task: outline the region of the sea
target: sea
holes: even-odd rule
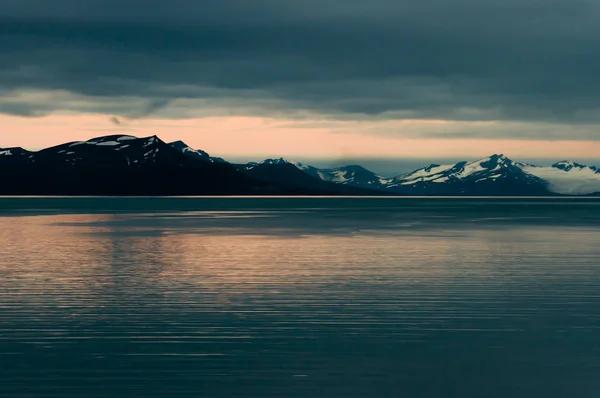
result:
[[[600,198],[192,197],[0,197],[0,397],[303,397],[423,397],[431,398],[600,397]]]

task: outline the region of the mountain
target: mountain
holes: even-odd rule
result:
[[[29,158],[33,153],[31,152],[19,147],[15,147],[11,148],[0,148],[0,166],[5,165],[11,165],[28,164]]]
[[[196,159],[213,163],[227,163],[223,158],[210,156],[207,152],[200,150],[192,148],[182,141],[180,140],[174,142],[169,143],[169,147],[170,146],[182,152],[186,155]]]
[[[568,172],[574,170],[583,170],[588,169],[592,171],[594,173],[600,173],[600,170],[595,166],[589,166],[580,164],[575,162],[564,160],[565,161],[558,162],[552,165],[553,168],[559,169]]]
[[[125,135],[113,135],[95,138],[87,141],[71,142],[32,152],[19,148],[0,149],[0,195],[271,195],[308,195],[339,194],[346,191],[345,187],[327,184],[317,179],[314,184],[289,185],[252,177],[219,158],[212,158],[206,152],[192,149],[182,142],[167,144],[155,136],[141,138]]]
[[[383,189],[384,188],[385,179],[382,177],[374,173],[359,165],[351,165],[334,168],[320,169],[297,162],[292,162],[296,167],[313,176],[329,182],[368,189]]]
[[[503,155],[494,155],[472,162],[463,161],[452,165],[440,165],[434,164],[418,170],[390,179],[384,184],[386,188],[401,193],[417,195],[538,195],[549,194],[544,181],[536,176],[525,172],[519,165]]]
[[[210,155],[206,152],[201,150],[197,150],[190,147],[182,141],[180,140],[173,142],[169,143],[170,147],[174,148],[188,156],[195,159],[208,162],[212,162]]]
[[[468,195],[473,196],[488,195],[511,195],[518,196],[531,195],[535,196],[559,194],[568,195],[586,195],[600,192],[600,171],[595,167],[566,161],[560,162],[548,167],[536,166],[516,162],[501,154],[497,154],[475,161],[464,161],[449,165],[434,164],[391,178],[384,178],[360,166],[354,165],[328,169],[323,169],[293,161],[269,159],[259,164],[267,165],[284,164],[293,165],[298,170],[323,181],[360,188],[366,188],[389,194],[412,195]],[[248,168],[256,167],[259,163],[249,163]],[[280,174],[277,179],[282,181],[287,178]]]
[[[65,143],[35,152],[17,147],[0,149],[0,195],[20,194],[25,195],[294,195],[468,195],[472,196],[489,195],[600,195],[600,168],[563,160],[550,166],[538,166],[514,161],[499,153],[476,161],[464,161],[448,165],[434,164],[390,178],[384,178],[357,164],[333,168],[321,168],[281,158],[240,165],[234,165],[200,150],[192,148],[180,140],[166,144],[156,136],[140,138],[127,135],[110,135],[83,141]]]
[[[369,194],[376,195],[382,193],[371,189],[366,189],[359,185],[344,185],[334,181],[323,178],[320,175],[327,176],[321,172],[321,175],[314,174],[312,170],[320,170],[310,166],[305,166],[300,163],[281,158],[279,159],[267,159],[259,163],[254,162],[238,166],[239,170],[247,175],[262,181],[271,182],[294,188],[309,189],[317,189],[322,191],[350,195],[361,195]]]
[[[155,167],[166,166],[184,166],[194,164],[179,151],[169,146],[155,136],[141,138],[125,135],[112,135],[95,138],[87,141],[72,142],[44,149],[33,154],[30,158],[30,164],[41,167],[64,169],[90,170],[106,169]]]
[[[96,138],[86,141],[68,143],[52,147],[36,152],[12,149],[0,149],[0,173],[1,177],[0,194],[79,195],[185,195],[208,194],[249,194],[275,192],[279,194],[282,190],[259,181],[252,180],[238,172],[230,164],[216,164],[195,160],[165,143],[155,136],[142,138],[123,135],[115,135]]]
[[[123,135],[114,135],[96,138],[86,141],[72,142],[48,148],[35,152],[9,149],[0,151],[0,173],[2,177],[0,185],[0,194],[107,195],[171,195],[260,193],[279,190],[264,183],[252,180],[237,172],[230,164],[214,164],[195,160],[165,143],[156,136],[141,138]]]
[[[589,194],[600,193],[600,171],[597,167],[584,165],[569,161],[561,161],[548,167],[520,164],[519,167],[525,172],[543,180],[548,190],[554,193],[566,195],[585,195]]]

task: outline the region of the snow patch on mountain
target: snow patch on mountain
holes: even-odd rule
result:
[[[409,174],[410,179],[417,179],[427,177],[438,174],[442,173],[454,167],[454,165],[430,165],[430,166],[423,168]]]
[[[338,170],[334,171],[330,174],[332,182],[343,183],[347,182],[350,178],[347,176],[348,172],[344,170]]]
[[[478,176],[483,173],[486,174],[495,173],[503,169],[506,169],[513,165],[513,162],[508,158],[501,154],[499,155],[493,155],[490,157],[481,159],[473,162],[467,163],[463,166],[462,170],[456,173],[454,176],[459,179],[464,179],[474,175]],[[479,178],[480,181],[486,178],[492,178],[491,174],[483,178]],[[492,177],[494,178],[500,178],[502,174]]]
[[[195,149],[189,146],[180,140],[173,142],[169,143],[168,145],[180,151],[186,155],[194,158],[206,161],[215,163],[216,162],[224,162],[221,158],[214,158],[210,156],[207,152],[200,150]]]
[[[288,162],[292,164],[298,168],[298,169],[302,170],[306,170],[313,167],[313,166],[303,164],[303,163],[296,161],[292,160],[288,160]]]
[[[293,164],[299,163],[294,161],[289,161],[283,158],[278,158],[280,159],[267,159],[261,162],[258,163],[261,164],[272,164],[270,165],[277,164]]]
[[[259,162],[250,162],[245,165],[244,169],[247,170],[251,170],[259,166],[266,165],[282,165],[289,164],[295,166],[300,169],[304,171],[305,170],[297,165],[301,165],[301,163],[294,161],[287,160],[283,158],[273,159],[269,158]]]
[[[387,180],[359,165],[351,165],[338,167],[334,168],[320,169],[313,166],[303,164],[299,162],[289,161],[294,165],[301,170],[324,181],[347,185],[357,186],[357,187],[380,188],[387,182]]]
[[[156,137],[152,136],[154,137],[151,137],[145,142],[143,146],[146,147],[148,147],[154,144],[156,140]]]
[[[462,170],[455,174],[456,178],[462,179],[466,178],[474,174],[480,173],[489,170],[481,165],[489,160],[485,159],[466,164]],[[497,166],[492,170],[488,171],[494,171],[499,167]]]
[[[119,146],[120,144],[119,142],[115,141],[104,141],[106,142],[92,143],[99,146]]]
[[[385,181],[385,185],[388,187],[392,187],[400,185],[409,185],[421,182],[434,182],[436,183],[448,181],[447,175],[448,171],[454,168],[457,165],[441,165],[433,164],[417,170]]]

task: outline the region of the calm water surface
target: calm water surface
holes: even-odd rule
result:
[[[600,199],[568,199],[220,198],[0,198],[0,397],[600,397]]]

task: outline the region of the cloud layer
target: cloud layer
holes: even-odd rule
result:
[[[0,113],[33,116],[59,111],[112,114],[132,118],[158,117],[181,118],[226,114],[362,120],[377,119],[443,119],[447,120],[532,122],[559,126],[584,125],[588,140],[600,118],[600,31],[598,2],[590,0],[344,0],[168,0],[3,0],[0,12]]]

